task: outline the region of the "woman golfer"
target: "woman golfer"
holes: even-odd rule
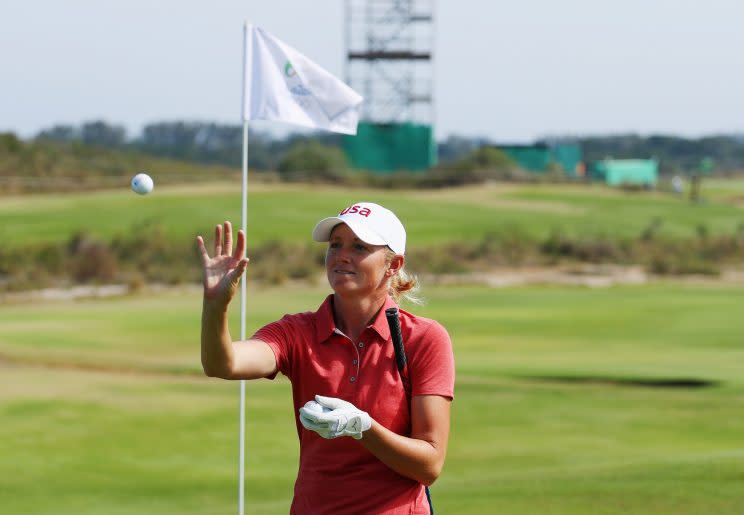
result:
[[[228,379],[274,378],[279,371],[291,380],[300,448],[300,459],[291,514],[429,514],[431,510],[426,488],[438,478],[445,460],[450,426],[450,408],[454,386],[454,362],[450,338],[444,328],[434,321],[401,310],[399,320],[407,358],[407,373],[399,373],[385,311],[410,294],[416,282],[403,272],[406,235],[403,225],[392,212],[374,203],[357,203],[318,223],[311,234],[316,242],[328,242],[325,262],[327,278],[333,291],[315,312],[288,315],[258,330],[248,341],[232,341],[228,327],[227,307],[247,266],[245,233],[239,231],[234,251],[230,222],[216,226],[214,256],[210,257],[200,236],[197,240],[204,267],[204,291],[201,342],[201,359],[206,375]]]

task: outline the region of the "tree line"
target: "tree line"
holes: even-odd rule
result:
[[[87,145],[108,148],[133,150],[158,157],[164,157],[207,164],[218,164],[240,168],[242,160],[243,129],[241,125],[229,125],[210,122],[182,121],[157,122],[145,125],[140,134],[130,139],[124,127],[98,120],[84,123],[78,126],[70,125],[57,125],[42,130],[35,136],[34,140],[67,143],[79,142]],[[341,137],[334,134],[318,134],[308,135],[292,134],[284,138],[276,138],[269,134],[249,129],[249,152],[252,168],[270,170],[276,169],[288,149],[298,142],[315,141],[331,146],[341,146]]]
[[[34,139],[69,143],[76,142],[108,148],[130,149],[155,156],[237,167],[241,165],[243,126],[194,121],[162,121],[146,125],[138,135],[130,138],[123,126],[99,120],[76,125],[56,125],[40,131]],[[621,134],[616,135],[555,138],[535,143],[577,143],[581,146],[585,162],[590,162],[606,158],[623,158],[658,159],[664,174],[694,172],[704,158],[715,159],[715,171],[723,172],[744,169],[744,135],[716,135],[693,139],[670,135],[651,135]],[[337,148],[342,145],[342,136],[330,133],[294,134],[280,138],[259,131],[249,130],[249,152],[252,166],[258,169],[275,170],[291,148],[297,144],[310,142]],[[438,143],[438,155],[440,163],[448,163],[460,160],[482,147],[500,143],[483,138],[452,135]]]

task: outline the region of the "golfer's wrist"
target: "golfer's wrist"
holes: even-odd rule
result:
[[[227,302],[223,299],[211,298],[204,296],[203,301],[203,312],[205,316],[216,317],[226,317],[228,312],[229,300]]]
[[[376,425],[375,421],[372,417],[367,414],[369,422],[369,427],[360,431],[358,440],[363,440],[367,439],[372,436],[373,431]]]

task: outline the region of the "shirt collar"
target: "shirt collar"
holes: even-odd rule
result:
[[[329,294],[316,312],[316,341],[322,342],[327,340],[335,330],[335,324],[333,316],[333,294]]]
[[[336,328],[335,322],[333,316],[333,299],[334,295],[330,294],[319,307],[316,313],[317,318],[316,329],[316,341],[323,342],[327,340],[334,332]],[[387,341],[390,337],[390,331],[385,314],[385,310],[392,307],[398,307],[391,297],[387,296],[386,300],[382,307],[375,317],[374,321],[368,327],[375,331],[383,341]]]
[[[391,297],[388,295],[384,304],[376,316],[374,321],[369,327],[375,331],[381,337],[382,341],[387,341],[391,336],[389,327],[385,313],[385,310],[392,307],[398,307]]]

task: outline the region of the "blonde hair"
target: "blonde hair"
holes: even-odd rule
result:
[[[405,271],[404,265],[397,273],[390,278],[388,291],[395,302],[399,304],[404,301],[419,305],[423,304],[423,300],[418,294],[420,287],[418,279],[416,276]],[[386,251],[387,264],[389,264],[395,256],[395,252],[388,248]]]

